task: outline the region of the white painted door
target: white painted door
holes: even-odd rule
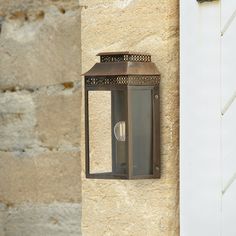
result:
[[[222,114],[222,235],[227,236],[236,236],[236,161],[236,103],[235,99],[236,95],[236,0],[223,0],[221,3],[221,67],[222,70],[221,75],[221,83],[222,85],[221,90],[222,100],[221,104]]]
[[[180,160],[180,198],[181,236],[236,236],[236,122],[236,7],[236,0],[225,0],[209,2],[200,4],[195,0],[181,0],[180,10],[181,18],[181,47],[180,110]]]

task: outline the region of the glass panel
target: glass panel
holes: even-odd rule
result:
[[[127,136],[126,113],[127,101],[126,96],[127,92],[122,90],[115,90],[113,91],[89,91],[88,95],[89,117],[89,133],[90,167],[90,174],[99,174],[103,173],[105,174],[104,178],[124,176],[127,174]]]
[[[131,149],[130,153],[132,154],[133,158],[133,175],[152,175],[153,173],[152,138],[152,122],[153,118],[152,111],[152,89],[145,87],[139,87],[129,86],[129,99],[130,121],[129,126],[130,124],[130,145]]]
[[[126,92],[122,90],[115,90],[117,91],[112,91],[112,126],[114,131],[112,135],[112,144],[113,166],[113,173],[118,174],[127,174],[127,142],[126,138],[127,134],[126,130],[127,128],[126,123],[127,105]]]
[[[108,172],[112,172],[112,165],[111,134],[112,130],[111,129],[111,91],[89,91],[88,95],[89,115],[89,139],[90,161],[90,172],[91,174]]]

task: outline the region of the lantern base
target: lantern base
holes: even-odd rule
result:
[[[117,174],[110,172],[102,172],[104,173],[88,174],[86,176],[87,178],[100,179],[127,179],[127,176],[125,175]]]
[[[158,176],[148,175],[138,175],[130,177],[129,177],[126,175],[117,174],[110,172],[102,172],[104,173],[88,174],[87,173],[86,178],[95,179],[126,179],[124,180],[133,179],[156,179],[157,177]]]

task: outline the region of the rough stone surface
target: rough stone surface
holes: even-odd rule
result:
[[[11,0],[0,0],[0,128],[0,204],[0,236],[69,235],[80,235],[81,171],[80,157],[81,109],[81,50],[80,39],[81,29],[80,14],[81,8],[77,0],[53,0],[43,1],[21,0],[17,1]]]
[[[0,44],[0,55],[1,53],[0,66],[1,73],[0,78],[0,89],[14,88],[17,87],[29,88],[49,85],[71,81],[75,81],[79,79],[81,70],[80,53],[80,9],[74,10],[69,9],[63,13],[58,7],[54,6],[43,8],[37,12],[32,12],[28,6],[28,12],[19,6],[27,7],[27,4],[16,4],[14,11],[6,10],[6,16],[2,17],[1,25]],[[5,3],[0,8],[4,8]],[[32,16],[28,16],[31,12]]]
[[[34,204],[27,203],[23,204],[20,204],[13,206],[0,205],[0,222],[3,221],[4,223],[4,227],[0,227],[0,236],[49,236],[53,235],[62,236],[80,236],[81,234],[80,226],[81,218],[81,205],[77,203],[63,203],[41,204]]]
[[[179,107],[178,84],[178,1],[152,0],[148,1],[136,0],[81,0],[82,5],[87,5],[87,9],[82,9],[82,72],[87,71],[99,59],[94,56],[100,51],[121,51],[125,50],[148,52],[152,54],[152,59],[157,65],[161,73],[161,141],[162,175],[160,180],[136,180],[132,181],[112,180],[97,180],[85,179],[83,172],[82,196],[83,202],[82,231],[84,236],[100,236],[113,235],[141,236],[145,235],[154,236],[179,236],[178,185],[178,111]],[[102,100],[96,100],[95,111],[99,120],[98,126],[104,121],[106,116],[101,114],[106,113]],[[102,136],[101,139],[106,140],[107,137]]]
[[[89,131],[90,143],[89,141],[90,147],[90,167],[91,173],[97,173],[112,172],[112,164],[111,159],[112,161],[111,138],[111,93],[108,91],[95,91],[97,92],[89,91]],[[97,108],[97,101],[103,108],[99,110]]]
[[[0,149],[5,151],[10,150],[21,150],[28,146],[32,146],[35,141],[34,126],[35,128],[36,122],[35,111],[35,107],[32,96],[29,92],[25,91],[25,92],[4,93],[0,93],[0,131],[1,129],[0,136]]]
[[[81,88],[80,84],[70,84],[70,86],[75,86],[72,88],[66,88],[62,87],[62,92],[52,91],[52,94],[50,94],[48,89],[46,95],[44,92],[40,93],[35,93],[34,99],[37,119],[36,132],[38,138],[42,144],[44,146],[50,149],[54,149],[75,150],[79,151],[80,145],[80,136],[81,130],[80,123],[81,119],[80,115],[81,109]]]
[[[153,55],[152,59],[157,65],[162,75],[161,94],[162,179],[158,180],[140,180],[130,181],[108,180],[86,180],[83,173],[83,189],[82,193],[83,203],[82,230],[84,236],[144,236],[177,236],[179,232],[178,201],[178,51],[178,1],[154,0],[81,0],[80,4],[85,7],[79,7],[77,0],[0,0],[0,151],[0,203],[0,236],[80,235],[81,200],[80,159],[80,150],[82,150],[82,160],[84,160],[84,121],[80,127],[81,109],[80,76],[81,72],[80,49],[80,12],[82,8],[82,57],[83,73],[95,63],[95,54],[101,51],[117,51],[127,50],[148,52]],[[94,130],[100,127],[101,122],[105,122],[109,114],[105,108],[104,100],[97,100],[94,106],[94,122]],[[91,145],[102,153],[110,153],[110,149],[100,149],[109,145],[108,128],[93,135],[98,139]],[[103,167],[98,160],[105,161],[101,154],[94,163],[94,167]],[[82,148],[79,141],[82,132]]]
[[[71,202],[81,202],[81,185],[80,174],[81,170],[80,165],[80,157],[78,153],[74,152],[61,152],[46,152],[30,158],[23,154],[18,155],[14,153],[4,152],[0,152],[0,202],[11,205],[16,203],[29,202],[42,202],[49,203],[54,201]]]
[[[75,83],[71,82],[62,85],[43,87],[34,91],[27,91],[27,90],[11,92],[0,92],[0,127],[1,131],[0,136],[0,150],[17,152],[18,151],[29,152],[33,153],[45,151],[46,148],[50,151],[55,150],[69,150],[80,151],[80,119],[81,89],[80,82]]]

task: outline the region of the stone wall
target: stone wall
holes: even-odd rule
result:
[[[154,0],[81,0],[81,4],[86,6],[82,11],[82,72],[86,71],[99,59],[94,56],[99,52],[106,51],[138,51],[151,53],[153,62],[157,64],[162,76],[161,81],[161,140],[162,176],[160,180],[134,180],[130,181],[118,180],[97,180],[85,179],[83,167],[82,194],[83,203],[82,208],[82,231],[84,236],[105,236],[109,235],[116,236],[141,236],[145,235],[154,236],[179,236],[178,185],[178,112],[179,106],[178,87],[179,81],[178,72],[178,1]],[[106,122],[107,114],[104,105],[104,97],[94,105],[97,116],[97,130],[102,122]],[[102,135],[110,132],[103,131],[97,134],[97,144],[93,143],[94,147],[107,139]],[[82,148],[82,160],[84,160],[84,148]],[[96,123],[93,128],[96,129]]]
[[[8,236],[80,235],[81,207],[81,196],[80,133],[81,97],[80,24],[80,8],[77,1],[33,1],[27,0],[13,1],[0,0],[0,128],[0,236]]]
[[[82,232],[84,236],[144,236],[175,236],[179,235],[178,188],[178,30],[178,0],[152,0],[72,0],[0,0],[0,143],[0,236],[40,236],[44,235],[71,236],[81,234],[81,199],[82,203]],[[152,54],[152,59],[157,65],[162,75],[161,88],[161,102],[162,176],[160,180],[98,180],[84,179],[84,136],[83,105],[81,109],[81,90],[82,86],[80,78],[82,63],[82,72],[86,71],[99,59],[94,57],[100,51],[122,51],[125,50],[148,52]],[[103,106],[109,101],[105,97],[97,104],[90,104],[95,108],[94,129],[99,128],[97,120],[106,121],[108,114]],[[98,142],[92,145],[99,147],[110,142],[106,136],[110,132],[100,129],[101,133],[95,134]],[[82,161],[82,192],[80,175],[81,171],[80,156]],[[95,162],[93,168],[104,167]],[[99,150],[103,153],[110,153],[109,149]],[[80,23],[82,9],[82,29]],[[82,47],[82,60],[79,59]],[[97,159],[101,158],[105,155],[100,155]]]

